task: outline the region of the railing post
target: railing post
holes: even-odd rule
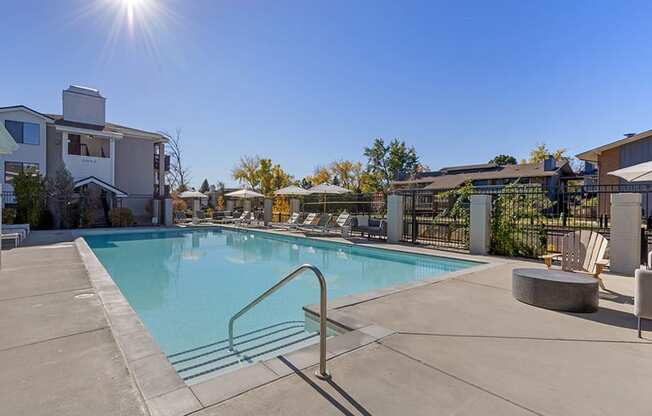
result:
[[[387,241],[390,243],[399,243],[403,235],[404,207],[404,197],[397,194],[387,195]]]
[[[470,237],[469,246],[471,254],[480,255],[488,255],[490,248],[491,235],[490,231],[491,227],[491,195],[472,195],[470,199]]]
[[[412,217],[412,243],[415,244],[417,240],[418,233],[417,232],[417,228],[416,205],[416,191],[412,190],[414,191],[411,191],[411,199],[412,207],[411,205]]]
[[[611,195],[611,231],[609,248],[610,270],[615,273],[633,276],[634,272],[640,265],[641,239],[640,235],[641,231],[642,206],[641,201],[641,194],[637,193],[619,193]]]

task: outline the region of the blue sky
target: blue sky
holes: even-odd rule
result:
[[[414,146],[423,162],[433,168],[454,164],[481,163],[502,152],[523,158],[536,143],[545,142],[550,148],[567,147],[572,154],[651,127],[652,79],[652,4],[648,2],[585,1],[484,1],[295,1],[139,0],[132,31],[118,12],[124,0],[4,0],[3,5],[3,79],[0,105],[24,104],[44,112],[61,112],[60,91],[72,83],[98,87],[107,98],[107,120],[149,130],[182,130],[185,152],[195,186],[204,178],[231,183],[230,170],[242,154],[268,156],[298,178],[310,174],[315,166],[340,159],[363,160],[362,151],[376,137],[399,138]]]

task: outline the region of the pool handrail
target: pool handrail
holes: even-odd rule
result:
[[[320,270],[316,267],[310,264],[303,264],[280,280],[275,284],[231,317],[228,324],[229,344],[229,350],[234,352],[233,333],[234,322],[268,296],[272,294],[282,287],[287,283],[305,271],[309,270],[313,272],[319,281],[320,289],[320,356],[319,369],[315,372],[315,376],[321,379],[330,379],[330,374],[326,367],[326,339],[327,305],[327,291],[326,282]]]

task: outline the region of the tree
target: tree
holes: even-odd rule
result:
[[[408,148],[404,142],[397,139],[392,140],[387,146],[382,138],[376,138],[371,147],[364,149],[364,155],[368,158],[367,167],[367,171],[380,180],[379,184],[383,190],[388,189],[392,181],[402,177],[415,175],[419,168],[419,161],[414,147]]]
[[[517,162],[516,158],[510,155],[501,154],[496,156],[487,163],[493,163],[500,166],[510,165],[514,165],[518,163]]]
[[[338,178],[340,185],[341,186],[354,191],[359,191],[360,187],[360,179],[362,172],[362,164],[359,162],[354,162],[347,160],[339,160],[341,161],[331,162],[330,169],[334,177]]]
[[[207,179],[204,179],[199,189],[199,192],[204,193],[209,191],[210,189],[210,187]]]
[[[530,152],[529,163],[536,163],[541,162],[551,157],[558,161],[564,159],[568,159],[568,156],[566,155],[567,149],[565,148],[560,148],[554,151],[555,152],[550,152],[545,143],[540,143],[542,144],[537,144],[535,148]]]
[[[277,164],[272,167],[272,179],[273,189],[276,190],[289,186],[293,181],[293,177],[284,171],[280,165]]]
[[[271,159],[261,159],[260,162],[259,167],[256,173],[259,180],[260,188],[261,193],[267,196],[271,196],[274,190],[273,188],[273,184],[272,163]]]
[[[331,183],[332,179],[330,170],[326,167],[322,166],[315,167],[313,175],[306,178],[311,184],[311,186],[314,186],[326,183]]]
[[[237,165],[232,170],[232,178],[252,189],[257,189],[260,182],[258,175],[258,171],[260,166],[261,161],[258,156],[246,156],[241,157]]]
[[[45,211],[45,187],[43,178],[36,171],[29,170],[20,172],[13,178],[12,183],[16,200],[17,222],[27,223],[36,228],[40,226],[43,219],[43,215]]]
[[[71,206],[75,200],[74,183],[73,178],[69,171],[62,165],[57,170],[53,176],[49,177],[46,181],[46,192],[48,200],[48,205],[55,223],[52,225],[56,228],[71,228],[76,221],[75,220]]]
[[[181,130],[177,129],[174,136],[167,132],[164,131],[160,133],[168,140],[167,146],[170,158],[170,169],[168,173],[168,183],[171,185],[172,189],[178,192],[183,192],[189,189],[190,175],[190,171],[184,163]]]

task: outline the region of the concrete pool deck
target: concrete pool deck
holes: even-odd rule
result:
[[[314,346],[223,376],[192,391],[195,401],[188,412],[198,415],[321,414],[387,415],[400,414],[552,414],[650,414],[652,399],[646,393],[652,374],[652,348],[649,331],[644,332],[644,340],[637,339],[633,311],[633,278],[605,275],[605,283],[612,292],[601,292],[600,311],[594,314],[567,314],[540,309],[517,302],[511,296],[511,270],[515,267],[542,267],[540,263],[494,258],[493,267],[474,272],[461,273],[450,279],[388,294],[348,306],[334,304],[337,313],[370,324],[366,332],[332,338],[328,364],[334,378],[328,383],[314,378],[312,364],[317,354]],[[0,278],[0,398],[8,414],[135,414],[176,414],[189,397],[169,398],[164,407],[148,406],[109,327],[102,306],[94,292],[70,232],[45,233],[33,232],[26,243],[36,245],[3,252]],[[262,385],[248,389],[242,382],[255,377]],[[337,349],[351,341],[360,346],[353,349]],[[425,251],[458,258],[456,253]],[[374,335],[374,328],[387,329]]]

